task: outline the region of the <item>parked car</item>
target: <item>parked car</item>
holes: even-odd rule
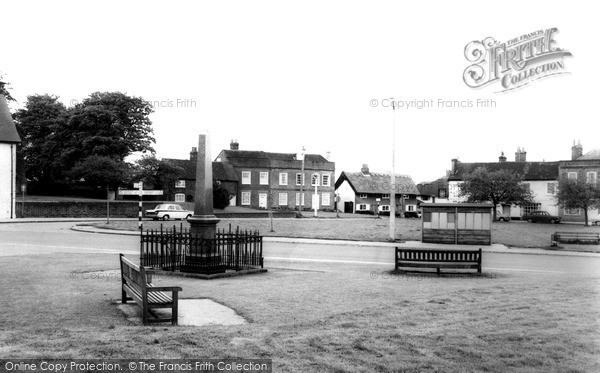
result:
[[[408,211],[404,212],[404,217],[407,218],[420,218],[421,216],[421,215],[420,211]]]
[[[600,226],[600,219],[593,219],[591,222],[592,225]]]
[[[145,216],[154,220],[163,219],[161,220],[178,219],[188,219],[193,215],[193,211],[183,209],[180,205],[174,204],[159,204],[153,209],[145,211]]]
[[[561,219],[561,217],[549,214],[547,211],[533,211],[532,213],[526,214],[522,216],[522,219],[533,223],[537,222],[556,223],[560,223]]]
[[[496,210],[496,219],[497,221],[508,222],[512,219],[511,218],[509,215],[505,214],[498,210]]]

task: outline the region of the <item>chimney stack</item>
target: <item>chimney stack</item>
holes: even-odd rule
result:
[[[505,155],[504,156],[504,152],[501,152],[501,156],[499,158],[499,162],[502,162],[500,163],[506,162],[507,159]]]
[[[572,149],[572,160],[576,160],[577,159],[583,155],[583,149],[581,144],[579,140],[577,146],[574,139]]]
[[[526,162],[526,154],[527,154],[524,148],[522,148],[518,147],[517,151],[515,154],[515,162]]]
[[[369,175],[370,174],[369,172],[369,168],[367,164],[363,164],[361,169],[361,173],[365,175]]]
[[[328,151],[326,153],[325,159],[328,161],[330,161],[331,157],[331,153],[332,152]]]
[[[230,146],[230,150],[239,150],[239,144],[237,140],[231,140]]]
[[[451,170],[451,174],[454,175],[458,172],[457,171],[459,160],[456,158],[455,158],[451,160],[452,164]]]
[[[194,165],[197,161],[198,154],[197,147],[192,147],[192,149],[190,153],[189,152],[190,157],[190,161],[194,162]]]

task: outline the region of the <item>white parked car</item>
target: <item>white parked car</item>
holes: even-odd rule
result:
[[[180,206],[176,204],[159,204],[153,209],[145,211],[145,216],[154,220],[163,219],[161,220],[178,219],[188,219],[193,215],[193,211],[185,210]]]

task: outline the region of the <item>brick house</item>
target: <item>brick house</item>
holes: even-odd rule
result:
[[[171,164],[184,170],[179,179],[175,181],[174,185],[164,190],[164,196],[166,200],[178,202],[194,202],[197,159],[198,153],[196,147],[192,147],[189,160],[181,159],[174,159],[166,158],[162,160]],[[230,201],[230,205],[235,205],[238,188],[238,179],[232,164],[221,162],[213,162],[212,167],[213,181],[220,184],[228,190],[231,197]]]
[[[21,141],[9,110],[7,101],[4,95],[0,93],[0,219],[10,219],[16,217],[15,199],[16,191],[16,150],[17,146]],[[4,83],[0,82],[0,86]]]
[[[522,207],[506,205],[507,206],[497,207],[498,210],[514,219],[520,219],[522,215],[538,210],[543,210],[548,212],[553,215],[559,215],[559,207],[555,198],[558,182],[558,162],[533,162],[525,160],[527,153],[524,148],[518,148],[516,153],[514,162],[507,160],[503,152],[499,157],[498,162],[481,162],[469,163],[461,162],[456,159],[452,159],[452,166],[448,176],[449,202],[464,202],[466,197],[459,197],[459,184],[462,183],[462,177],[480,167],[484,167],[491,172],[502,170],[509,170],[523,175],[524,182],[528,184],[534,199],[534,203]]]
[[[328,161],[325,157],[315,154],[306,154],[303,161],[297,154],[239,150],[239,145],[238,141],[232,141],[228,150],[222,150],[215,159],[217,163],[221,162],[231,164],[239,181],[239,186],[237,194],[237,206],[244,206],[265,209],[296,209],[301,202],[303,209],[312,209],[314,199],[318,204],[320,210],[334,209],[334,193],[333,180],[335,172],[335,163]],[[303,196],[300,198],[301,183]],[[315,198],[315,185],[317,190],[317,197]],[[302,174],[303,162],[304,164],[304,174]]]
[[[594,149],[584,154],[582,145],[573,143],[571,160],[559,161],[559,178],[574,179],[580,182],[597,184],[600,171],[600,149]],[[585,217],[584,212],[580,209],[569,209],[561,208],[560,213],[563,221],[576,222],[584,222]],[[600,209],[590,209],[587,216],[591,219],[600,219]]]
[[[389,174],[371,172],[366,164],[362,167],[360,172],[349,172],[343,171],[338,178],[335,184],[336,190],[339,196],[338,209],[343,212],[348,213],[361,213],[390,212],[390,191],[394,188],[397,212],[416,211],[418,208],[419,202],[417,198],[420,193],[411,177],[406,175],[396,175],[394,184],[390,183],[391,178]]]

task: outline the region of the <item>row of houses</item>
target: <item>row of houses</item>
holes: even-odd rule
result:
[[[547,211],[551,214],[561,216],[563,221],[584,222],[584,212],[580,209],[566,209],[558,204],[556,198],[558,184],[559,180],[565,178],[578,180],[579,182],[596,183],[600,172],[600,149],[594,149],[584,154],[581,142],[573,143],[570,160],[553,161],[549,162],[527,161],[527,153],[524,148],[518,148],[515,154],[514,161],[508,161],[504,153],[500,155],[497,162],[462,162],[457,159],[451,159],[451,168],[447,172],[445,176],[432,182],[422,183],[417,186],[421,194],[431,196],[439,202],[463,202],[466,198],[459,196],[459,186],[465,175],[480,167],[486,167],[489,171],[508,170],[513,171],[522,175],[534,198],[534,203],[523,206],[514,206],[506,205],[498,208],[504,214],[516,219],[532,211],[541,210]],[[590,211],[590,218],[595,219],[600,215],[600,211],[596,209]]]
[[[600,169],[600,149],[594,149],[584,154],[581,143],[573,144],[571,160],[546,162],[528,161],[525,149],[518,148],[513,161],[508,161],[503,152],[496,162],[463,162],[452,158],[451,165],[445,176],[434,181],[416,185],[409,175],[396,175],[392,183],[389,173],[371,172],[366,164],[358,171],[341,171],[336,180],[335,164],[326,157],[316,154],[275,153],[271,152],[240,150],[238,141],[232,139],[229,149],[222,150],[213,162],[213,180],[227,189],[231,197],[230,205],[262,209],[297,209],[300,205],[304,209],[337,210],[348,213],[361,213],[388,212],[394,202],[398,212],[419,210],[420,203],[424,201],[443,202],[464,202],[464,197],[459,196],[459,186],[465,175],[482,166],[491,171],[509,170],[522,174],[536,201],[528,206],[501,206],[502,212],[516,219],[533,210],[543,210],[562,217],[564,221],[584,221],[583,212],[579,209],[565,209],[558,205],[555,198],[559,178],[577,179],[582,182],[596,183]],[[15,217],[15,203],[16,147],[20,140],[4,96],[0,95],[0,219]],[[163,159],[184,170],[173,187],[165,191],[165,199],[177,202],[193,202],[194,198],[197,151],[193,147],[189,159]],[[600,211],[594,210],[589,212],[592,219],[598,217]],[[396,197],[391,202],[391,190]]]

